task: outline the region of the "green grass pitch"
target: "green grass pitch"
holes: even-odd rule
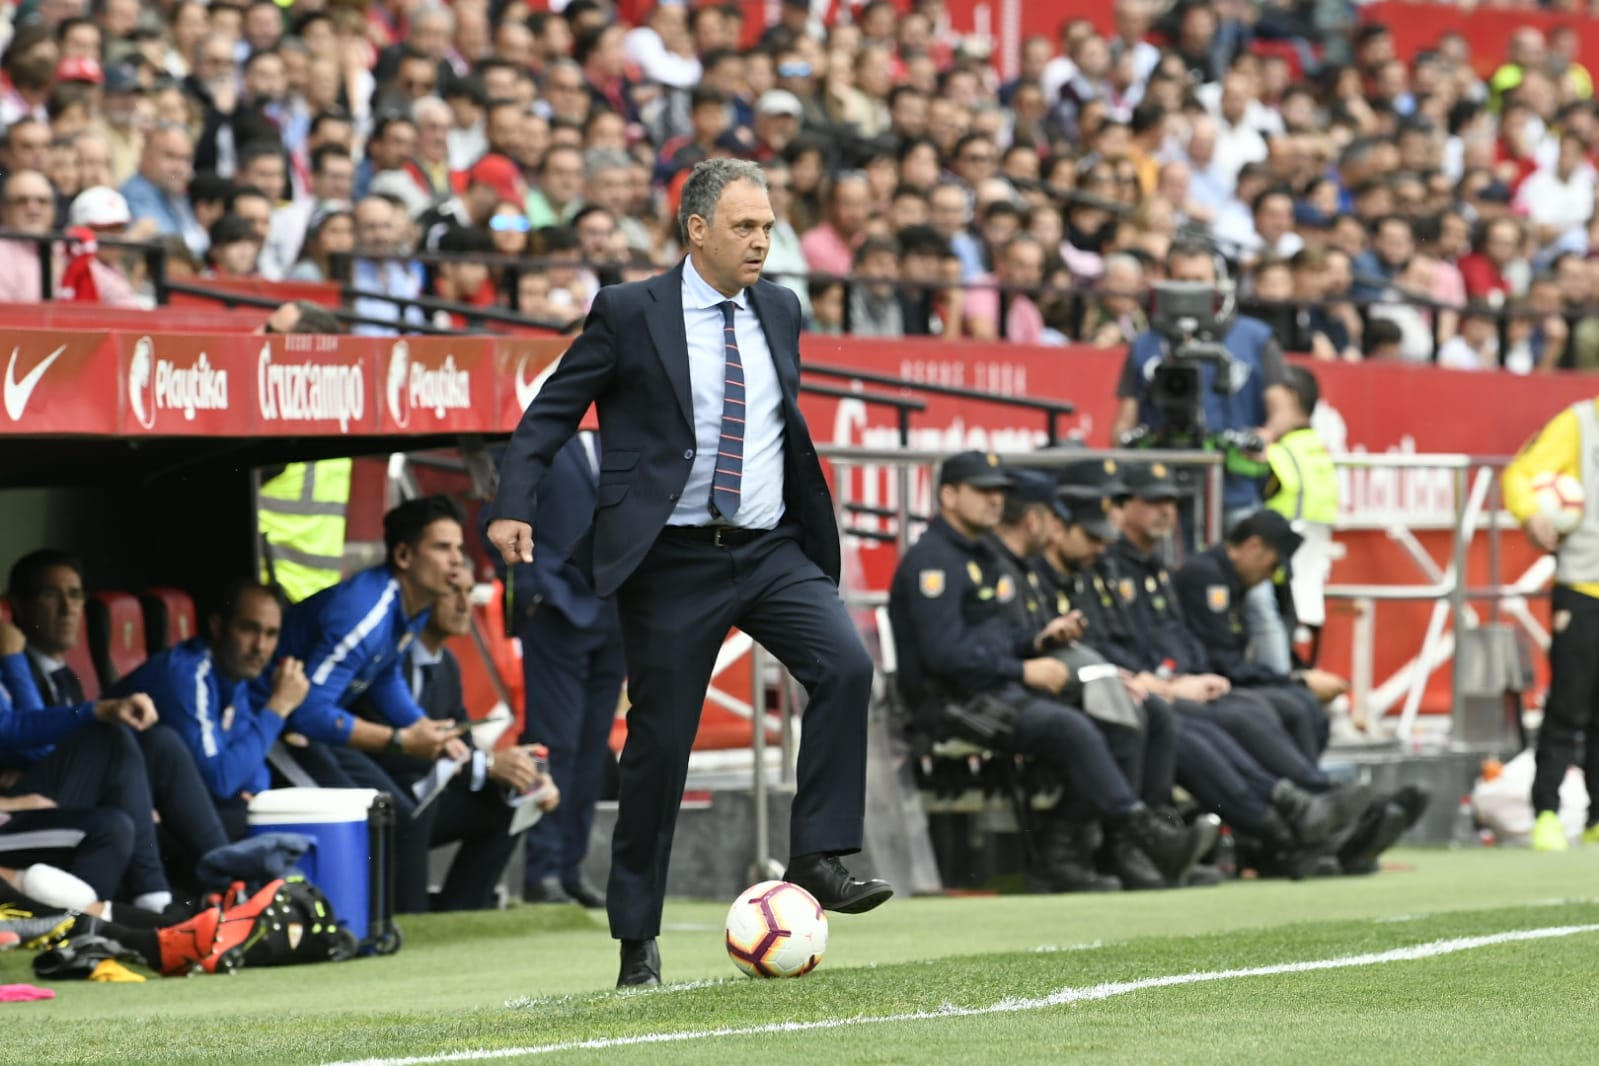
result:
[[[794,981],[749,981],[736,975],[720,944],[725,902],[669,903],[662,949],[667,988],[614,993],[616,953],[600,917],[570,907],[520,907],[504,913],[428,916],[403,922],[407,945],[391,959],[112,985],[60,983],[53,1002],[0,1006],[0,1064],[110,1064],[407,1062],[804,1063],[1233,1063],[1594,1063],[1599,1056],[1599,848],[1557,855],[1495,850],[1394,852],[1380,876],[1304,883],[1247,882],[1178,892],[1089,897],[981,897],[893,901],[869,916],[832,916],[830,953],[817,973]],[[25,954],[0,954],[0,983],[32,980]]]

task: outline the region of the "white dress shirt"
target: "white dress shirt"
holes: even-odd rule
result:
[[[745,384],[746,407],[739,509],[724,522],[737,527],[775,529],[784,511],[784,426],[781,389],[766,335],[745,290],[731,298],[737,307],[734,323]],[[710,497],[722,427],[726,360],[722,303],[729,300],[698,275],[691,258],[684,261],[682,292],[696,448],[689,479],[667,524],[698,526],[712,524]]]

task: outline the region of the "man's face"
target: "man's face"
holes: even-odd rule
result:
[[[381,253],[393,250],[398,236],[394,209],[388,202],[380,200],[366,200],[357,205],[355,213],[355,223],[358,242],[362,247]]]
[[[325,157],[321,169],[315,178],[315,195],[322,200],[348,200],[352,198],[354,182],[354,162],[347,157]]]
[[[53,227],[55,200],[48,182],[41,174],[30,171],[14,173],[5,186],[4,220],[7,228],[24,232],[37,234],[49,232]]]
[[[423,58],[411,58],[400,63],[396,76],[395,82],[401,93],[407,98],[414,101],[433,94],[437,89],[437,68],[433,61]]]
[[[955,163],[955,170],[966,183],[975,187],[980,181],[993,175],[997,167],[998,153],[994,145],[986,141],[978,140],[969,142],[962,147]]]
[[[941,237],[948,237],[962,229],[965,224],[967,204],[964,196],[959,190],[945,186],[935,190],[930,201],[930,224]]]
[[[451,124],[449,112],[444,108],[432,108],[417,117],[417,139],[419,155],[424,159],[436,163],[447,161],[448,155],[448,137]]]
[[[545,86],[545,95],[556,117],[579,121],[586,118],[591,102],[582,76],[579,71],[564,66],[551,74]]]
[[[440,519],[428,524],[415,548],[403,544],[396,549],[393,566],[413,588],[437,598],[449,591],[463,565],[463,535],[461,525],[452,519]]]
[[[188,134],[178,130],[168,130],[156,134],[149,140],[145,153],[146,177],[168,194],[175,196],[183,195],[192,176],[193,150]]]
[[[474,584],[470,573],[464,566],[455,576],[446,590],[435,603],[428,624],[428,629],[435,635],[446,638],[464,636],[471,632],[472,617],[471,610],[471,595]]]
[[[564,150],[548,153],[545,164],[543,188],[548,197],[556,203],[564,204],[574,201],[581,195],[583,186],[583,171],[581,155],[577,151]]]
[[[81,577],[72,567],[56,566],[45,570],[29,595],[13,597],[13,605],[17,623],[33,646],[46,655],[58,656],[77,644],[83,615],[85,593]]]
[[[1257,536],[1251,536],[1235,549],[1233,561],[1245,588],[1251,588],[1271,578],[1280,564],[1278,551]]]
[[[770,247],[770,235],[775,219],[766,191],[750,181],[736,180],[726,186],[708,221],[692,215],[689,221],[690,244],[700,252],[706,280],[725,295],[750,287],[758,280]]]
[[[242,173],[243,184],[259,189],[270,201],[275,202],[283,199],[286,181],[284,163],[281,156],[272,155],[257,157],[251,160]]]
[[[984,532],[994,529],[998,524],[1003,509],[1005,494],[1004,488],[980,488],[964,483],[953,486],[946,485],[940,488],[940,502],[950,518],[955,520],[954,524],[968,532]]]
[[[397,122],[387,126],[383,137],[373,143],[373,158],[380,170],[397,169],[416,152],[417,133],[414,126],[408,122]]]
[[[1292,200],[1285,196],[1273,195],[1267,197],[1261,204],[1256,213],[1255,224],[1258,235],[1268,244],[1275,245],[1292,227]]]
[[[1088,534],[1081,525],[1066,523],[1057,516],[1052,516],[1050,546],[1062,560],[1074,568],[1089,568],[1095,566],[1108,547],[1107,543]],[[1074,501],[1072,507],[1095,506],[1091,503],[1080,504]]]
[[[43,171],[47,163],[50,143],[49,129],[41,123],[28,122],[14,126],[8,138],[10,165],[13,170],[25,169]]]
[[[282,60],[276,55],[261,57],[251,64],[245,76],[245,90],[250,99],[260,102],[281,102],[287,93],[287,79]]]
[[[80,23],[70,28],[60,42],[60,54],[62,58],[91,58],[99,61],[101,57],[101,35],[98,27],[90,23]]]
[[[1171,258],[1168,264],[1168,279],[1174,281],[1215,285],[1216,281],[1215,264],[1208,255],[1178,255]]]
[[[241,196],[236,199],[233,210],[235,214],[249,222],[258,240],[265,241],[270,230],[272,211],[272,203],[263,197],[251,196]]]
[[[1148,500],[1132,497],[1122,506],[1122,527],[1131,535],[1151,542],[1160,540],[1171,534],[1176,525],[1176,500],[1171,498]]]
[[[441,272],[449,281],[456,299],[468,299],[475,295],[482,287],[488,276],[488,266],[482,263],[470,262],[457,262],[455,263],[441,263],[439,267]]]
[[[835,187],[832,208],[832,222],[841,235],[850,238],[864,229],[870,212],[870,193],[865,181],[853,179],[839,182]]]
[[[1025,287],[1037,287],[1043,283],[1043,250],[1037,243],[1026,240],[1014,242],[1008,246],[1004,258],[1004,280],[1007,284]]]
[[[223,623],[219,618],[212,621],[213,647],[220,671],[231,680],[252,680],[261,675],[272,660],[281,632],[282,614],[277,600],[263,589],[255,589],[242,594],[232,618]]]
[[[605,212],[592,212],[584,217],[577,225],[576,232],[581,244],[584,260],[592,262],[603,262],[611,258],[611,243],[616,231],[615,221]]]

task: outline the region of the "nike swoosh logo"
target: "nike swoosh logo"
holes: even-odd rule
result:
[[[16,422],[20,420],[33,393],[42,377],[65,350],[64,344],[42,360],[18,382],[15,378],[15,368],[20,349],[14,348],[7,366],[3,394],[4,407],[11,421]]]

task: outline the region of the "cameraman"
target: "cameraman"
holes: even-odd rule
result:
[[[1268,325],[1241,315],[1230,322],[1223,344],[1230,358],[1231,393],[1218,393],[1214,388],[1218,366],[1204,361],[1195,406],[1204,433],[1161,446],[1203,449],[1216,435],[1231,431],[1252,432],[1264,445],[1273,442],[1291,422],[1294,399],[1285,384],[1283,355]],[[1169,344],[1164,335],[1151,329],[1138,336],[1129,348],[1117,392],[1119,404],[1112,430],[1113,440],[1121,441],[1138,426],[1148,427],[1157,443],[1169,415],[1151,402],[1149,391],[1157,367],[1166,358]],[[1288,635],[1269,583],[1250,590],[1245,603],[1246,622],[1258,658],[1265,665],[1285,674],[1290,667]],[[1211,248],[1197,240],[1174,242],[1165,262],[1168,280],[1219,286],[1217,259]],[[1259,476],[1233,470],[1231,461],[1223,479],[1226,529],[1262,506]],[[1184,543],[1191,551],[1197,540],[1197,523],[1190,519],[1184,523]],[[1264,456],[1256,453],[1248,458],[1263,463]]]

